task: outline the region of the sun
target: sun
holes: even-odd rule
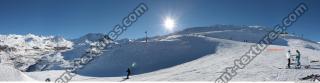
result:
[[[169,17],[167,17],[164,21],[164,26],[167,30],[172,31],[173,31],[173,30],[176,25],[175,20]]]

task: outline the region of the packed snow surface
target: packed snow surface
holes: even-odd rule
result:
[[[14,68],[7,66],[3,65],[0,65],[0,80],[3,81],[34,81],[34,80],[20,71]]]

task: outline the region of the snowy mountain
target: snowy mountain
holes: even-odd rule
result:
[[[126,74],[127,67],[132,70],[133,76],[128,81],[213,81],[220,76],[224,69],[224,68],[232,66],[233,60],[238,59],[249,50],[251,46],[261,39],[271,28],[256,26],[252,26],[218,25],[206,27],[198,27],[190,28],[167,35],[152,37],[146,42],[144,38],[134,40],[124,39],[111,42],[105,47],[102,49],[94,49],[100,55],[75,74],[79,75],[72,79],[78,81],[94,80],[109,81],[121,81]],[[296,81],[300,78],[312,74],[320,73],[319,69],[320,53],[320,45],[316,42],[290,34],[281,34],[281,37],[274,42],[244,69],[238,71],[238,75],[231,81]],[[101,44],[101,40],[105,38],[105,34],[95,33],[91,33],[77,39],[71,40],[75,44],[70,48],[74,48],[60,54],[67,63],[79,58],[83,55],[92,53],[92,47],[94,47]],[[302,55],[301,59],[302,65],[310,65],[311,69],[278,69],[280,68],[284,68],[287,63],[287,60],[285,55],[288,50],[292,50],[292,54],[296,54],[294,50],[299,50]],[[55,79],[61,75],[64,70],[51,70],[45,71],[26,72],[27,75],[38,80],[43,80],[47,78]],[[69,63],[69,67],[73,67]]]
[[[38,69],[38,65],[36,68],[37,63],[41,62],[39,61],[45,61],[40,63],[46,65],[50,63],[56,62],[59,61],[63,61],[63,59],[58,60],[60,56],[59,53],[72,49],[72,47],[73,43],[61,37],[57,37],[51,36],[47,37],[43,36],[37,36],[32,34],[22,35],[17,35],[11,34],[13,35],[0,35],[0,64],[10,66],[22,71],[29,71],[29,70],[33,71],[34,69]],[[46,64],[43,62],[49,62]]]
[[[69,60],[74,60],[76,58],[80,58],[82,54],[85,54],[90,47],[95,43],[98,42],[106,36],[105,34],[99,33],[91,33],[87,34],[77,39],[70,40],[75,43],[74,44],[74,45],[72,50],[62,53],[63,56],[64,54],[64,59]]]
[[[189,28],[179,32],[175,33],[175,35],[192,34],[198,34],[203,36],[215,38],[224,39],[230,40],[244,42],[242,41],[246,40],[246,42],[254,43],[258,42],[261,38],[270,31],[272,30],[269,28],[257,26],[249,26],[241,25],[243,26],[229,25],[214,25],[216,26],[205,27],[201,27]],[[283,39],[279,39],[275,41],[274,40],[273,44],[280,45],[287,45],[287,41]]]
[[[88,41],[97,41],[105,36],[105,34],[99,33],[89,33],[77,39],[73,39],[72,41],[76,44],[88,43]]]

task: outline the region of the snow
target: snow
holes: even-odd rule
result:
[[[19,70],[24,71],[28,71],[30,66],[35,65],[43,58],[51,56],[51,57],[55,57],[56,54],[72,49],[73,43],[73,42],[67,40],[61,37],[47,36],[49,37],[43,36],[38,36],[31,34],[23,35],[19,35],[11,34],[9,35],[0,35],[0,48],[1,46],[0,53],[0,64],[5,64],[3,65],[11,66]]]
[[[104,37],[105,35],[101,33],[89,33],[77,39],[71,40],[77,44],[86,42],[91,41],[98,41],[99,39]]]
[[[109,50],[97,59],[91,62],[95,64],[89,64],[83,69],[78,72],[82,75],[103,77],[108,76],[121,76],[125,74],[125,69],[129,67],[134,63],[136,63],[136,67],[133,68],[134,74],[139,74],[153,71],[174,66],[180,64],[199,58],[208,54],[214,53],[219,43],[208,40],[204,38],[192,36],[180,36],[182,37],[177,37],[175,41],[150,41],[146,46],[146,42],[137,42],[125,45],[118,46],[111,50]],[[108,70],[110,72],[104,72]]]
[[[0,80],[3,81],[34,81],[33,79],[23,73],[16,69],[8,66],[2,65],[0,65],[0,75],[1,73],[0,78]]]
[[[150,37],[147,43],[145,42],[144,38],[134,40],[126,39],[116,41],[103,49],[104,50],[95,49],[95,51],[104,52],[100,56],[96,58],[82,69],[77,72],[77,76],[72,79],[72,81],[121,81],[126,74],[126,69],[131,68],[133,75],[128,81],[214,81],[219,77],[226,67],[229,67],[233,65],[233,60],[238,59],[249,50],[250,46],[254,45],[259,40],[271,29],[260,26],[252,26],[218,25],[207,27],[198,27],[190,28],[164,36]],[[259,55],[248,65],[245,68],[238,71],[238,75],[234,77],[232,81],[298,81],[298,79],[312,74],[320,73],[319,68],[320,62],[311,63],[311,61],[320,61],[320,45],[316,42],[291,35],[282,36]],[[71,40],[74,42],[73,49],[59,54],[65,59],[71,61],[78,58],[87,52],[90,47],[95,45],[99,39],[103,38],[105,34],[98,34],[91,33],[78,39]],[[313,69],[277,69],[280,68],[285,68],[286,64],[287,64],[286,55],[287,50],[292,50],[292,54],[296,54],[295,50],[299,50],[301,53],[301,61],[302,65],[310,65]],[[44,71],[26,72],[27,75],[37,80],[43,81],[47,78],[54,79],[58,78],[65,70],[48,70]],[[58,57],[51,60],[61,60],[62,57]],[[248,42],[243,42],[244,40],[248,40]]]

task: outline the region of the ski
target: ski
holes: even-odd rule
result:
[[[124,78],[119,82],[122,82],[128,80],[128,78]]]
[[[320,69],[320,68],[317,68],[310,65],[303,65],[299,66],[294,66],[289,68],[287,67],[280,67],[272,66],[278,69]]]

